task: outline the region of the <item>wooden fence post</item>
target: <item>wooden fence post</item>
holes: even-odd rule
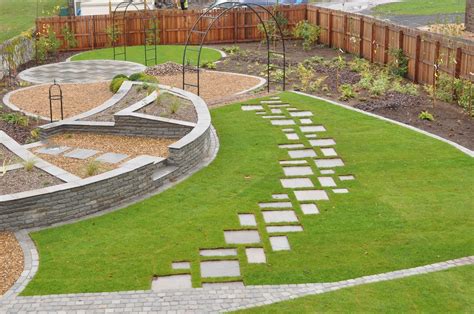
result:
[[[359,57],[362,58],[364,57],[364,27],[365,21],[363,17],[361,17],[360,20],[359,38]]]
[[[388,63],[389,51],[389,32],[390,30],[388,26],[385,26],[384,31],[384,56],[383,63],[386,64]]]
[[[316,25],[319,26],[320,26],[320,10],[318,9],[316,9]],[[317,44],[320,44],[320,36],[318,36],[317,40]]]
[[[415,63],[414,72],[415,70],[414,77],[414,81],[415,83],[419,83],[419,74],[420,58],[421,40],[421,36],[419,35],[416,36],[415,59]]]
[[[343,27],[344,31],[343,38],[343,50],[347,52],[348,50],[348,17],[346,13],[344,16]]]
[[[375,49],[375,22],[372,21],[371,30],[371,45],[370,62],[373,63],[374,63],[375,53],[376,52]]]
[[[436,82],[436,77],[437,73],[439,70],[439,66],[440,48],[440,43],[438,40],[435,44],[434,60],[433,69],[433,73],[432,80],[433,78],[433,83]]]
[[[398,44],[398,48],[402,50],[403,52],[404,48],[404,35],[403,30],[400,30],[399,33]]]
[[[328,46],[331,47],[332,47],[333,40],[332,40],[333,16],[332,11],[330,11],[328,17]]]
[[[455,70],[454,74],[455,78],[459,78],[460,77],[462,60],[462,48],[460,47],[459,46],[456,50],[456,59]]]

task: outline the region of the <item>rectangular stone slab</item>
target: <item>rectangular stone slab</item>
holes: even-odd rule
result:
[[[311,140],[309,141],[312,146],[319,147],[332,146],[336,144],[336,142],[332,139],[317,139],[315,140]]]
[[[276,109],[271,109],[271,113],[274,114],[281,114],[282,112],[282,110],[281,109],[275,108]]]
[[[290,210],[280,210],[276,211],[263,211],[262,214],[265,222],[268,223],[292,222],[298,222],[298,219],[294,211]]]
[[[290,112],[290,116],[295,117],[309,117],[313,116],[313,113],[309,111],[293,111],[295,112]]]
[[[290,250],[290,245],[286,236],[273,236],[269,238],[271,246],[273,251],[279,251]]]
[[[303,118],[305,119],[300,119],[300,123],[303,124],[311,124],[313,123],[311,119],[307,118]]]
[[[327,175],[328,174],[334,174],[335,172],[334,170],[330,169],[323,169],[319,171],[321,172],[319,173]]]
[[[309,133],[320,132],[324,132],[326,131],[325,127],[320,125],[315,125],[317,126],[301,126],[300,128],[303,133]]]
[[[319,136],[316,134],[305,134],[306,138],[313,139],[313,138],[317,138]]]
[[[50,147],[43,147],[35,151],[36,153],[52,155],[58,155],[64,152],[70,148],[66,146],[52,146]]]
[[[263,248],[246,248],[245,252],[246,252],[247,259],[248,263],[254,264],[262,263],[266,263],[266,258],[265,253]]]
[[[304,147],[304,144],[299,143],[297,144],[283,144],[279,145],[279,148],[287,149],[302,148]]]
[[[271,124],[274,125],[280,126],[289,125],[295,125],[295,124],[294,120],[288,119],[283,119],[279,120],[271,120]]]
[[[344,194],[349,193],[349,190],[344,188],[340,188],[342,189],[333,189],[333,192],[337,194]]]
[[[266,229],[268,233],[277,233],[296,232],[302,232],[303,230],[304,229],[300,226],[295,225],[291,225],[289,226],[267,226]]]
[[[257,230],[239,230],[237,231],[224,231],[224,235],[226,243],[229,244],[247,244],[260,243],[260,236]]]
[[[105,153],[97,158],[96,160],[100,162],[115,164],[120,162],[128,157],[129,156],[125,154],[113,153]]]
[[[255,217],[253,214],[239,214],[238,217],[239,217],[240,225],[243,226],[256,226],[257,224]]]
[[[298,134],[294,133],[287,133],[286,136],[288,140],[298,140],[299,138]]]
[[[334,187],[337,185],[332,177],[318,177],[318,181],[319,181],[322,187]]]
[[[291,202],[268,202],[266,203],[259,203],[259,207],[262,208],[291,208],[292,206]]]
[[[232,248],[230,249],[221,248],[219,249],[201,249],[200,251],[200,255],[203,256],[209,257],[226,256],[237,256],[237,250]]]
[[[329,198],[327,194],[324,190],[306,190],[302,191],[294,191],[297,200],[300,201],[309,201],[324,200],[328,200]]]
[[[314,159],[315,163],[318,168],[326,168],[339,167],[344,166],[344,164],[342,160],[340,159]]]
[[[279,163],[282,165],[298,165],[307,164],[307,161],[305,160],[291,160],[287,161],[280,161]]]
[[[171,290],[182,289],[192,289],[191,275],[187,274],[183,274],[181,275],[176,275],[166,276],[155,278],[152,282],[152,290],[155,291]]]
[[[172,265],[172,269],[178,270],[183,269],[190,269],[190,262],[173,262]]]
[[[82,159],[80,160],[86,159],[93,156],[99,152],[95,150],[85,149],[75,149],[63,155],[66,157],[78,159]]]
[[[342,175],[344,176],[339,176],[339,179],[342,181],[348,181],[353,180],[356,178],[352,175]]]
[[[317,204],[302,204],[300,205],[302,212],[306,215],[319,214],[319,210],[316,205]]]
[[[272,197],[273,199],[280,200],[285,200],[289,198],[288,194],[273,194]]]
[[[240,108],[244,111],[249,111],[262,110],[264,109],[263,106],[259,105],[245,105]]]
[[[293,166],[291,167],[283,167],[283,169],[285,176],[301,176],[312,175],[313,173],[311,167],[307,166]]]
[[[328,157],[332,157],[337,156],[337,154],[335,150],[336,149],[330,148],[321,148],[321,150],[324,156]]]
[[[238,260],[225,261],[227,260],[223,260],[221,261],[204,261],[200,263],[201,277],[205,278],[224,277],[236,277],[240,276],[240,268]]]
[[[280,179],[281,183],[284,188],[307,188],[314,187],[314,185],[312,182],[309,178],[295,178],[293,179]]]
[[[315,151],[312,149],[302,149],[298,150],[289,150],[288,153],[290,157],[291,158],[295,159],[304,158],[310,158],[315,157],[317,156]]]

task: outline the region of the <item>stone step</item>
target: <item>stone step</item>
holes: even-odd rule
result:
[[[178,167],[174,166],[165,166],[155,171],[152,176],[152,180],[155,181],[156,181],[169,175],[178,169]]]

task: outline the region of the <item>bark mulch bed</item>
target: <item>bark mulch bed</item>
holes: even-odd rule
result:
[[[200,74],[200,96],[207,102],[214,102],[226,97],[231,96],[255,86],[260,83],[259,79],[226,73],[221,73],[217,71],[202,71]],[[157,76],[160,84],[168,85],[173,87],[182,88],[182,74],[176,74],[170,75]],[[196,84],[196,74],[192,73],[188,73],[186,79],[188,83]],[[197,93],[197,89],[193,87],[190,87],[186,90],[193,93]]]
[[[16,193],[37,189],[60,184],[64,182],[57,178],[37,168],[33,168],[32,170],[28,171],[24,169],[20,169],[8,171],[2,176],[0,176],[0,195]]]
[[[57,146],[67,146],[73,148],[93,149],[101,152],[85,160],[81,160],[60,156],[55,156],[44,154],[37,154],[43,159],[71,173],[83,178],[88,177],[87,168],[88,164],[104,153],[112,152],[125,154],[130,157],[117,164],[102,163],[98,164],[99,168],[95,174],[99,174],[119,167],[121,163],[140,155],[148,155],[167,158],[168,154],[168,146],[176,141],[172,139],[161,139],[140,137],[128,136],[121,136],[90,133],[68,133],[54,136],[48,139],[48,145]]]
[[[78,84],[61,84],[63,95],[63,100],[64,118],[68,118],[97,107],[113,96],[109,89],[108,82],[102,82],[98,83]],[[49,97],[49,85],[42,85],[33,87],[25,90],[19,91],[11,95],[10,101],[19,108],[32,114],[50,118]],[[57,120],[61,118],[59,101],[53,101],[53,119]]]
[[[474,119],[469,117],[458,105],[438,101],[433,108],[430,96],[420,87],[418,96],[413,96],[391,91],[382,96],[373,99],[364,91],[360,92],[357,99],[343,101],[339,99],[340,93],[335,86],[344,84],[355,85],[360,79],[360,75],[345,68],[337,72],[335,68],[322,65],[313,65],[317,77],[327,77],[324,83],[328,87],[326,91],[307,92],[308,93],[339,101],[363,110],[371,112],[414,126],[455,142],[472,150],[474,149]],[[257,43],[244,43],[238,45],[240,52],[229,56],[217,64],[217,70],[264,76],[267,62],[267,54],[266,47]],[[309,51],[304,51],[298,41],[287,41],[286,59],[290,69],[287,81],[287,89],[297,89],[300,82],[295,71],[297,64],[309,58],[317,56],[322,57],[326,60],[330,60],[339,56],[339,50],[318,46]],[[435,121],[420,120],[417,115],[426,110],[434,115]],[[271,63],[283,65],[281,58],[273,58]],[[347,54],[342,54],[346,61],[352,60],[354,56]],[[272,84],[272,89],[279,90],[282,85]],[[219,45],[218,48],[228,47],[233,45]],[[338,83],[336,80],[337,73],[340,78]]]
[[[177,96],[167,92],[161,92],[156,101],[144,107],[136,112],[167,118],[197,123],[197,114],[195,110],[194,105],[189,101]]]
[[[12,232],[0,232],[0,295],[5,294],[8,290],[16,281],[20,276],[23,270],[24,266],[24,259],[23,252],[20,245]]]
[[[100,112],[80,120],[87,121],[95,121],[114,122],[114,119],[113,115],[118,112],[124,109],[145,98],[148,94],[149,90],[145,89],[141,86],[133,86],[123,98],[114,105]]]

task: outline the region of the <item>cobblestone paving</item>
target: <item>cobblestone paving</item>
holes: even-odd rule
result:
[[[111,80],[115,75],[120,74],[130,75],[131,74],[144,71],[146,67],[140,64],[126,61],[97,60],[87,61],[63,62],[34,67],[26,70],[18,74],[20,79],[26,81],[37,84],[46,83],[52,83],[55,79],[57,83],[84,83]]]
[[[157,292],[149,291],[139,291],[104,293],[76,294],[41,296],[0,299],[0,312],[4,313],[37,312],[44,311],[50,313],[68,313],[73,312],[78,313],[137,312],[162,313],[208,313],[223,312],[264,305],[308,295],[320,294],[349,287],[371,283],[392,280],[422,274],[440,271],[455,267],[474,264],[474,256],[462,258],[428,265],[336,282],[324,283],[241,287],[237,285],[226,287],[204,288]]]

